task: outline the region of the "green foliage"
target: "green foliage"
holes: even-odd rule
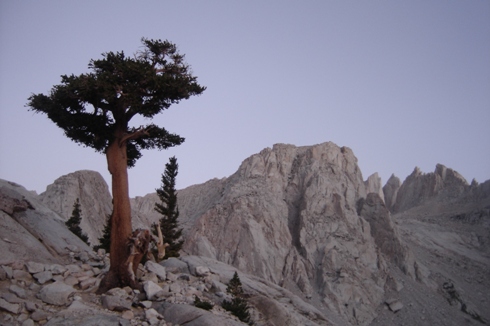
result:
[[[179,209],[178,211],[177,200],[176,179],[178,172],[178,164],[175,156],[169,159],[169,163],[165,164],[165,170],[161,178],[162,183],[160,188],[155,190],[160,199],[160,203],[155,203],[155,210],[163,216],[160,219],[160,227],[164,238],[164,242],[170,244],[166,249],[166,254],[164,259],[171,257],[178,257],[180,256],[179,252],[183,246],[184,240],[181,240],[182,230],[178,225]],[[155,236],[157,234],[154,230]]]
[[[110,215],[107,215],[107,221],[104,227],[102,237],[99,238],[99,245],[94,246],[93,248],[96,252],[99,249],[103,249],[108,253],[110,252],[111,234],[111,220],[112,214],[108,214]]]
[[[90,245],[88,241],[88,236],[82,232],[82,229],[80,228],[81,216],[81,210],[79,200],[79,198],[77,198],[73,206],[73,210],[71,216],[65,223],[69,230],[76,235],[88,245]]]
[[[181,137],[153,124],[149,124],[140,128],[130,127],[128,123],[136,114],[146,118],[151,118],[176,103],[191,96],[201,94],[206,88],[197,84],[197,77],[193,76],[189,65],[184,62],[184,55],[179,54],[175,45],[168,41],[142,39],[143,49],[132,56],[127,56],[122,52],[105,52],[102,59],[91,60],[88,65],[90,72],[79,75],[61,75],[61,84],[53,86],[49,95],[33,94],[28,98],[27,106],[37,113],[44,113],[59,127],[64,130],[66,136],[79,144],[93,148],[99,152],[104,153],[109,144],[115,140],[116,134],[136,135],[127,139],[128,166],[132,167],[141,156],[141,149],[164,149],[179,145],[185,140]],[[136,131],[144,131],[137,135]]]
[[[237,272],[235,272],[233,277],[228,284],[227,288],[227,292],[232,295],[232,301],[223,300],[222,306],[225,310],[229,311],[243,322],[251,325],[250,315],[248,311],[248,304],[243,291],[242,285]]]
[[[213,304],[209,302],[205,301],[201,301],[199,297],[195,296],[194,306],[205,310],[211,310],[213,308]]]

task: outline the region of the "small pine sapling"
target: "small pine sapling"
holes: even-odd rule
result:
[[[99,245],[94,246],[93,248],[96,252],[99,249],[103,249],[108,253],[110,252],[111,234],[111,218],[112,214],[108,214],[110,215],[107,215],[107,221],[105,226],[104,227],[102,236],[99,239],[98,237]]]
[[[180,228],[178,223],[179,211],[177,204],[176,178],[178,173],[178,166],[176,157],[171,157],[165,166],[165,170],[161,177],[161,187],[156,190],[158,197],[159,195],[160,203],[155,203],[155,210],[162,215],[159,221],[160,230],[163,236],[163,242],[168,243],[168,247],[165,248],[165,255],[163,259],[180,256],[179,252],[182,247],[184,242],[181,238],[182,234],[182,229]],[[158,256],[157,250],[154,250],[154,257]],[[158,224],[153,225],[158,229]],[[158,233],[154,231],[156,236]]]
[[[228,284],[227,289],[227,293],[232,295],[232,301],[223,300],[222,306],[225,310],[229,311],[234,315],[239,318],[239,320],[252,326],[252,322],[250,319],[250,315],[248,311],[248,304],[244,294],[241,282],[238,275],[236,271],[235,271],[234,275]]]
[[[71,217],[65,222],[65,224],[71,232],[78,236],[78,237],[88,245],[90,245],[88,240],[88,236],[84,233],[83,234],[82,230],[80,226],[81,220],[81,210],[80,205],[79,198],[77,198],[73,206],[73,209]]]
[[[200,300],[201,299],[197,296],[195,296],[194,306],[205,310],[210,310],[213,308],[213,304],[209,302]]]

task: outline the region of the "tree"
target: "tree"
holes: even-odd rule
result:
[[[110,215],[107,215],[107,221],[104,227],[102,236],[99,239],[98,237],[99,245],[94,246],[94,250],[96,251],[99,249],[103,249],[107,252],[111,251],[110,250],[110,246],[111,240],[110,242],[111,236],[111,218],[112,214],[108,214]]]
[[[83,234],[82,230],[80,226],[81,220],[81,210],[79,200],[79,198],[77,198],[73,206],[73,209],[71,217],[65,222],[65,224],[71,232],[78,236],[78,237],[88,245],[90,245],[88,240],[88,236],[84,233]]]
[[[231,301],[223,300],[222,306],[224,309],[229,311],[243,322],[250,324],[252,324],[248,310],[248,304],[243,291],[242,285],[237,272],[235,271],[234,275],[228,284],[227,289],[227,293],[229,293],[233,296]]]
[[[178,222],[179,212],[177,204],[176,178],[178,174],[178,166],[176,156],[169,158],[169,162],[165,166],[165,170],[161,177],[161,187],[155,190],[160,199],[160,203],[155,203],[155,210],[163,216],[159,219],[159,224],[155,225],[157,228],[160,227],[164,241],[169,245],[165,250],[165,258],[172,257],[180,257],[179,251],[181,250],[184,241],[180,240],[182,233],[182,229],[178,227]]]
[[[103,59],[91,60],[88,65],[90,72],[79,75],[61,76],[61,84],[53,86],[49,95],[39,94],[32,94],[27,105],[33,111],[46,114],[56,125],[64,130],[66,136],[78,144],[90,147],[106,155],[109,170],[112,180],[113,212],[111,226],[110,269],[101,281],[98,292],[103,293],[111,288],[128,286],[139,288],[134,276],[138,265],[137,261],[131,261],[134,270],[130,271],[130,252],[126,246],[132,232],[127,169],[135,165],[136,161],[142,156],[141,151],[145,149],[166,149],[183,143],[183,138],[151,123],[137,128],[130,125],[131,119],[137,115],[149,120],[172,105],[192,96],[200,94],[206,89],[197,83],[197,77],[193,76],[189,66],[184,60],[184,55],[179,54],[176,45],[168,41],[152,40],[142,38],[143,49],[130,57],[121,52],[110,52],[103,54]]]

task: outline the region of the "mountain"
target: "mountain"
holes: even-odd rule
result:
[[[142,292],[128,288],[111,290],[103,295],[95,295],[96,290],[104,273],[109,269],[109,257],[102,252],[96,254],[75,235],[68,230],[62,218],[43,204],[35,194],[12,182],[0,179],[0,325],[24,326],[33,325],[59,326],[66,325],[105,325],[109,326],[130,325],[226,325],[233,326],[246,325],[220,307],[223,300],[231,300],[231,296],[225,293],[227,285],[234,273],[238,272],[249,302],[249,310],[257,325],[332,325],[331,321],[322,312],[289,291],[256,276],[246,274],[233,267],[205,257],[185,256],[180,259],[172,258],[159,265],[150,261],[138,269],[138,277],[144,285]],[[196,296],[215,307],[210,311],[197,308],[194,304]]]
[[[425,174],[417,168],[403,183],[394,174],[383,187],[378,175],[374,174],[364,180],[352,150],[329,142],[312,146],[297,147],[292,145],[277,144],[245,159],[236,172],[228,178],[216,179],[178,191],[179,217],[185,240],[183,256],[193,255],[227,264],[243,272],[290,291],[322,312],[333,325],[380,325],[403,324],[440,325],[478,324],[490,320],[490,314],[485,307],[490,299],[490,281],[488,275],[490,261],[490,182],[468,184],[457,172],[438,164],[434,172]],[[50,187],[39,197],[52,198],[46,202],[54,208],[59,207],[56,201],[65,203],[64,220],[70,216],[74,199],[78,196],[86,197],[102,188],[94,178],[82,176],[91,172],[83,171],[73,181],[60,183],[69,186]],[[153,209],[158,197],[153,193],[131,199],[133,214],[133,226],[146,228],[160,217]],[[99,194],[82,203],[82,213],[90,210],[90,206],[110,206],[110,199]],[[98,223],[87,221],[88,229],[101,222],[97,216]],[[84,230],[97,236],[98,230]],[[89,220],[98,214],[89,214]]]
[[[71,217],[75,201],[79,197],[82,218],[80,226],[87,235],[91,244],[97,244],[102,232],[107,219],[107,215],[112,212],[112,200],[107,183],[99,173],[94,171],[82,170],[62,176],[55,180],[53,184],[47,186],[47,190],[39,195],[39,200],[49,208],[57,213],[66,221]]]

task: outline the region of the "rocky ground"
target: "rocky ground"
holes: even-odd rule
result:
[[[128,288],[115,288],[102,295],[94,294],[102,276],[108,269],[109,258],[100,251],[98,255],[72,247],[66,249],[71,261],[66,264],[44,264],[35,262],[15,261],[0,266],[0,325],[44,325],[48,326],[67,325],[169,325],[186,325],[190,326],[215,325],[246,325],[221,307],[223,299],[232,300],[226,292],[226,286],[236,269],[225,264],[202,257],[186,256],[179,259],[171,258],[159,264],[149,261],[143,266],[141,265],[137,276],[144,286],[142,292]],[[309,305],[293,294],[275,285],[251,276],[240,274],[244,288],[250,300],[250,311],[256,325],[328,325],[332,324],[320,311]],[[209,311],[195,307],[196,296],[202,301],[211,303],[213,307]]]
[[[220,300],[227,297],[225,284],[221,283],[219,275],[212,274],[208,267],[199,266],[190,273],[187,263],[173,258],[165,262],[166,267],[150,261],[144,267],[140,265],[139,276],[144,285],[142,292],[128,288],[116,288],[101,296],[95,294],[102,275],[108,269],[108,260],[105,254],[98,255],[80,251],[75,247],[67,249],[72,261],[66,265],[56,264],[44,264],[33,262],[15,261],[0,267],[0,325],[158,325],[174,325],[187,323],[187,325],[238,325],[243,324],[219,306]],[[194,307],[194,301],[196,296],[215,305],[210,312]]]
[[[392,270],[404,286],[399,293],[387,293],[388,300],[392,296],[403,304],[403,308],[393,315],[386,304],[377,309],[378,317],[370,324],[377,325],[479,325],[489,324],[490,317],[490,206],[482,209],[477,204],[474,210],[468,207],[430,202],[424,205],[392,216],[401,232],[402,239],[409,245],[417,260],[425,264],[428,283],[413,282],[397,270]]]

